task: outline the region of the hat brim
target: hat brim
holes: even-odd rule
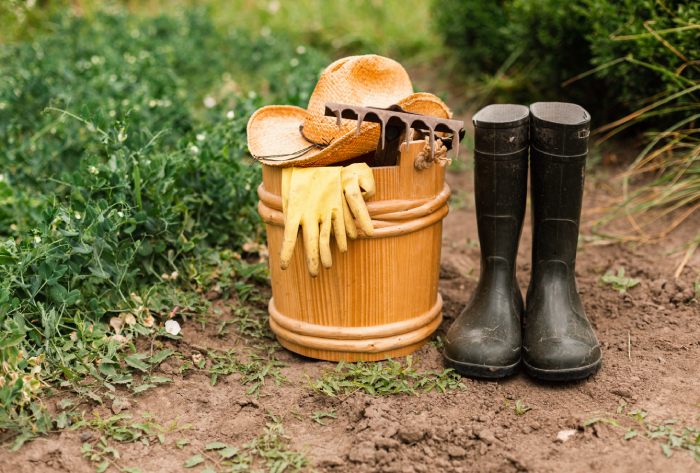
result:
[[[268,106],[260,109],[252,115],[247,125],[248,145],[251,154],[267,165],[281,167],[305,167],[330,165],[360,156],[376,149],[379,138],[380,128],[379,124],[366,122],[361,125],[359,135],[355,125],[351,130],[334,140],[325,148],[308,148],[312,145],[301,134],[299,129],[309,114],[306,110],[293,106]],[[451,118],[451,112],[444,102],[434,95],[426,93],[415,93],[397,102],[405,111],[441,118]]]

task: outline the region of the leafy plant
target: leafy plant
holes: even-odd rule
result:
[[[505,407],[512,409],[515,413],[517,415],[521,415],[532,409],[533,408],[529,407],[525,406],[520,400],[515,401],[515,405],[511,405],[511,401],[507,400],[507,398],[504,398],[504,403]]]
[[[618,276],[614,276],[612,271],[607,271],[604,275],[600,276],[602,283],[612,285],[612,288],[619,291],[620,294],[624,294],[627,290],[639,284],[640,280],[641,279],[627,278],[624,277],[625,272],[624,268],[620,268],[617,275]]]
[[[266,423],[263,435],[239,448],[220,442],[208,443],[204,449],[210,453],[203,451],[188,459],[183,466],[189,468],[202,464],[206,465],[204,472],[227,471],[225,472],[247,471],[257,466],[265,467],[265,471],[278,472],[299,471],[308,467],[307,451],[300,452],[290,449],[289,438],[285,433],[282,424],[282,418],[277,418],[268,410],[273,422]]]
[[[466,386],[461,383],[461,377],[451,369],[446,369],[441,372],[429,371],[419,373],[413,365],[412,358],[409,354],[405,365],[388,357],[385,365],[381,362],[371,363],[360,361],[356,363],[346,363],[342,361],[332,370],[327,370],[320,380],[313,381],[306,374],[307,382],[307,387],[330,396],[341,394],[347,395],[355,391],[361,390],[370,395],[377,396],[404,393],[417,396],[419,388],[426,392],[434,388],[439,392],[445,392],[457,389],[466,390]]]
[[[324,421],[322,419],[327,417],[330,418],[338,418],[337,414],[334,413],[334,409],[330,409],[332,410],[329,412],[315,412],[311,415],[311,419],[318,423],[322,425],[326,425]]]

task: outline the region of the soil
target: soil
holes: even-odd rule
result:
[[[692,288],[700,269],[700,253],[692,258],[679,279],[672,276],[684,252],[661,256],[694,236],[700,223],[698,218],[686,221],[664,241],[635,248],[618,244],[583,247],[578,253],[577,276],[585,308],[603,347],[603,369],[586,379],[563,383],[543,382],[522,373],[497,381],[462,379],[468,390],[442,394],[432,391],[419,397],[404,395],[373,397],[359,392],[342,401],[305,389],[304,373],[314,379],[336,364],[306,358],[278,348],[283,374],[290,382],[277,387],[268,382],[257,401],[245,394],[249,386],[241,386],[239,374],[223,376],[213,388],[207,375],[191,370],[179,374],[177,359],[161,364],[159,375],[171,377],[176,382],[150,390],[135,398],[125,412],[137,415],[152,412],[160,425],[169,425],[175,418],[194,425],[187,437],[198,446],[217,441],[239,446],[256,438],[269,420],[268,410],[280,415],[292,410],[303,414],[301,420],[288,413],[282,422],[294,448],[310,450],[312,467],[319,472],[492,472],[607,471],[611,472],[700,471],[700,464],[685,451],[677,451],[668,459],[657,442],[638,438],[624,441],[625,428],[637,426],[632,419],[614,414],[623,402],[626,410],[638,409],[650,412],[645,420],[657,422],[675,418],[697,426],[700,400],[700,309]],[[440,288],[444,301],[444,321],[436,334],[443,336],[465,305],[479,275],[479,251],[470,171],[447,175],[456,199],[445,222]],[[20,451],[0,454],[0,472],[94,472],[94,468],[80,453],[87,429],[52,434],[24,446]],[[145,472],[201,471],[202,465],[186,471],[182,463],[197,453],[191,445],[179,450],[175,443],[179,435],[167,434],[165,444],[118,444],[122,465],[141,468]],[[191,320],[183,323],[183,340],[164,342],[190,359],[201,345],[229,349],[235,339],[215,337],[215,324],[202,325]],[[587,231],[599,208],[615,196],[609,169],[588,178],[582,227]],[[600,283],[600,274],[621,268],[641,282],[623,295]],[[517,274],[524,293],[529,279],[530,227],[526,222],[520,245]],[[442,353],[431,343],[415,352],[420,370],[443,370]],[[325,427],[309,419],[312,413],[335,408],[337,419],[325,418]],[[598,422],[584,427],[585,421],[595,418],[619,419],[623,428]],[[110,417],[110,406],[87,404],[87,411]],[[518,416],[511,407],[517,399],[532,409]],[[223,312],[217,318],[226,318],[230,310],[220,299],[213,304]],[[45,400],[52,412],[59,412],[59,398]],[[566,441],[557,440],[560,431],[575,431]],[[512,400],[506,408],[504,398]]]

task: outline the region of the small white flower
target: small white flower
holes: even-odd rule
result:
[[[269,2],[268,7],[267,9],[270,14],[276,14],[280,7],[280,2],[277,0],[272,0],[274,1]]]
[[[173,320],[168,320],[165,322],[165,326],[166,332],[167,332],[173,335],[177,335],[181,330],[181,328],[177,321]]]
[[[179,275],[178,271],[173,271],[170,276],[171,279],[177,279],[177,278]]]
[[[120,218],[123,218],[124,217],[124,213],[122,211],[118,211],[117,214]]]
[[[40,243],[41,242],[41,238],[39,236],[35,236],[34,239],[34,240],[36,243]]]
[[[298,59],[297,58],[293,58],[290,60],[290,64],[292,67],[296,67],[299,63]]]
[[[124,99],[123,101],[122,99],[122,105],[125,106],[129,105],[129,101],[128,99]]]
[[[99,170],[94,166],[90,166],[88,169],[91,174],[97,175],[99,172]]]
[[[301,45],[296,48],[296,52],[299,54],[304,54],[306,52],[306,48],[302,45]]]
[[[81,219],[81,215],[77,212],[75,212],[75,218],[79,220]]]
[[[256,98],[257,94],[255,93],[257,92],[251,91],[248,93],[248,97],[252,99]]]
[[[149,107],[154,108],[157,104],[156,100],[150,100],[149,103]]]
[[[112,74],[111,76],[110,74],[109,81],[111,82],[115,82],[117,79],[118,78],[116,74]]]
[[[0,182],[3,182],[4,180],[4,175],[2,174],[0,174]]]
[[[263,27],[262,27],[260,31],[260,35],[264,37],[268,37],[271,33],[271,29],[269,27],[265,26]]]
[[[233,119],[235,115],[234,111],[230,110],[232,111],[228,111],[227,116],[228,119],[231,120]]]
[[[198,134],[196,135],[196,139],[199,141],[204,141],[206,137],[206,135],[202,133],[203,134]]]
[[[167,273],[163,273],[161,276],[162,279],[167,280],[169,279],[169,275]]]
[[[216,100],[212,97],[208,96],[204,98],[203,102],[206,108],[211,108],[215,106],[216,104]]]
[[[0,102],[0,110],[4,109],[6,106],[6,104],[4,102]]]
[[[121,130],[118,135],[118,139],[121,143],[122,142],[129,136],[125,133],[124,134],[124,130]]]
[[[192,144],[191,148],[190,148],[193,153],[197,153],[199,152],[199,148],[197,146],[193,145]]]
[[[116,111],[114,110],[110,110],[109,112],[109,116],[112,117],[114,117],[116,115]]]
[[[55,135],[57,131],[55,127],[52,127],[50,131],[51,134],[54,135]]]

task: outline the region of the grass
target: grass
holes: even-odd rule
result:
[[[667,457],[671,457],[676,451],[687,451],[693,459],[700,462],[700,428],[693,426],[686,422],[675,419],[667,419],[658,423],[646,421],[649,412],[636,409],[624,413],[626,403],[622,403],[613,416],[620,419],[595,418],[585,422],[583,427],[599,422],[625,429],[624,440],[630,440],[636,438],[659,444],[662,451]],[[622,427],[622,422],[626,419],[634,421],[637,427]]]
[[[222,472],[247,471],[256,467],[262,467],[267,471],[275,472],[292,471],[300,471],[309,467],[308,452],[304,451],[300,452],[292,449],[289,444],[289,437],[285,435],[284,429],[282,425],[283,418],[275,416],[272,412],[267,411],[273,422],[267,422],[262,434],[257,438],[239,448],[220,442],[208,443],[203,450],[196,447],[199,453],[188,459],[183,466],[188,469],[200,465],[207,467],[202,472]],[[182,446],[191,445],[188,439],[183,439]]]
[[[450,391],[468,389],[461,382],[461,377],[451,369],[446,369],[441,372],[431,371],[419,372],[414,366],[412,357],[408,355],[405,364],[395,361],[388,357],[386,362],[369,363],[360,361],[356,363],[346,363],[342,361],[332,370],[328,370],[320,379],[313,381],[306,375],[308,387],[318,393],[322,393],[334,397],[340,394],[349,395],[360,390],[374,396],[392,395],[401,393],[418,396],[420,390],[424,393],[433,389],[443,393]]]
[[[622,62],[632,63],[659,74],[675,78],[668,89],[646,101],[647,105],[620,119],[594,130],[592,134],[598,136],[597,145],[633,126],[639,127],[660,118],[677,117],[675,123],[662,131],[647,131],[642,142],[644,147],[622,177],[622,196],[595,225],[594,232],[601,236],[640,244],[664,238],[700,208],[700,130],[697,126],[700,115],[698,100],[700,92],[700,81],[686,78],[682,73],[684,69],[700,71],[693,58],[686,58],[673,44],[673,36],[662,37],[654,32],[651,26],[644,23],[652,36],[671,52],[685,61],[684,65],[675,71],[654,62],[654,58],[620,58],[595,69],[613,67]],[[677,268],[676,277],[678,277],[700,243],[700,232],[677,250],[684,252],[684,256]],[[630,224],[628,232],[612,235],[602,231],[602,224],[617,219],[626,219]],[[666,31],[671,32],[698,27],[677,19],[679,26]],[[641,180],[642,184],[632,190],[630,183]],[[634,37],[616,39],[631,41]]]

